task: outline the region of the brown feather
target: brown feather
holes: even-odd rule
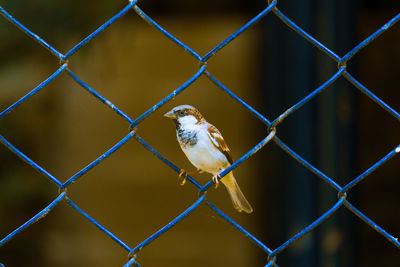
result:
[[[225,155],[228,160],[230,164],[233,164],[233,160],[229,149],[225,141],[222,136],[222,135],[216,127],[210,124],[209,123],[208,130],[209,134],[217,141],[218,145],[216,148]],[[212,142],[213,144],[215,143],[213,142]]]
[[[200,122],[204,122],[205,120],[201,114],[197,109],[190,109],[186,108],[185,110],[184,108],[185,113],[189,115],[193,115],[198,121],[198,123]]]

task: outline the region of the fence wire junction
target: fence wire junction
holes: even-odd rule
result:
[[[205,55],[201,56],[188,46],[168,32],[142,10],[134,0],[130,0],[128,4],[112,18],[76,45],[65,54],[61,53],[14,18],[4,9],[0,5],[0,12],[3,17],[44,47],[59,60],[60,66],[53,74],[31,91],[0,113],[0,119],[34,95],[38,93],[64,71],[82,87],[128,122],[130,127],[129,133],[122,139],[107,151],[63,183],[31,159],[0,134],[0,142],[28,164],[46,177],[57,186],[59,194],[49,205],[23,224],[0,240],[0,248],[22,231],[44,217],[56,206],[64,200],[75,210],[128,252],[128,260],[124,266],[140,266],[137,256],[138,252],[153,242],[159,237],[187,216],[201,204],[205,204],[213,211],[228,223],[242,233],[266,253],[265,267],[270,266],[277,266],[277,256],[295,241],[308,233],[325,221],[342,206],[346,208],[384,237],[396,247],[400,249],[400,241],[375,223],[346,199],[347,193],[377,169],[400,152],[399,145],[346,185],[340,186],[331,178],[309,163],[284,143],[277,135],[277,126],[293,113],[336,81],[339,77],[343,77],[366,96],[371,99],[400,122],[400,114],[368,89],[347,71],[347,63],[353,56],[400,20],[400,13],[355,47],[342,57],[333,52],[298,26],[278,9],[278,0],[269,0],[265,9]],[[166,225],[139,244],[132,246],[128,245],[90,216],[73,202],[68,196],[67,188],[71,183],[76,182],[131,139],[134,139],[178,174],[181,169],[174,164],[143,140],[135,131],[139,124],[157,110],[191,85],[203,74],[219,88],[244,107],[267,126],[266,137],[228,168],[221,172],[219,176],[223,177],[253,155],[271,141],[275,142],[281,149],[330,186],[337,192],[337,201],[323,214],[310,224],[275,249],[270,248],[230,218],[222,211],[208,200],[205,193],[213,183],[212,179],[203,186],[193,178],[189,176],[188,181],[199,189],[199,198],[184,211]],[[68,61],[77,51],[121,17],[132,10],[145,21],[199,61],[199,70],[189,79],[179,87],[151,108],[134,120],[84,82],[68,68]],[[287,26],[331,58],[337,65],[337,71],[324,83],[284,112],[274,120],[269,120],[237,96],[213,76],[207,69],[207,61],[237,37],[264,17],[271,14],[275,15]]]

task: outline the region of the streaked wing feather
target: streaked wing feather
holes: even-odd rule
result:
[[[208,128],[208,134],[213,144],[225,155],[228,160],[230,164],[233,164],[233,160],[229,149],[226,143],[218,129],[214,126],[210,124]]]

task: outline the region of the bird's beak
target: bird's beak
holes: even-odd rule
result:
[[[177,118],[175,114],[174,114],[172,110],[168,112],[163,115],[164,116],[168,118],[175,119]]]

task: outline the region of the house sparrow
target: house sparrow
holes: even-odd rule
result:
[[[176,127],[177,138],[181,148],[189,160],[198,170],[186,173],[183,169],[179,176],[197,173],[206,172],[212,174],[214,183],[218,184],[219,172],[230,166],[233,162],[229,149],[221,134],[217,128],[206,121],[197,109],[189,105],[180,105],[163,115],[172,119]],[[225,186],[231,198],[234,208],[240,212],[243,211],[250,214],[253,210],[238,186],[232,172],[230,172],[220,180]],[[185,183],[186,179],[185,177],[181,185]]]

